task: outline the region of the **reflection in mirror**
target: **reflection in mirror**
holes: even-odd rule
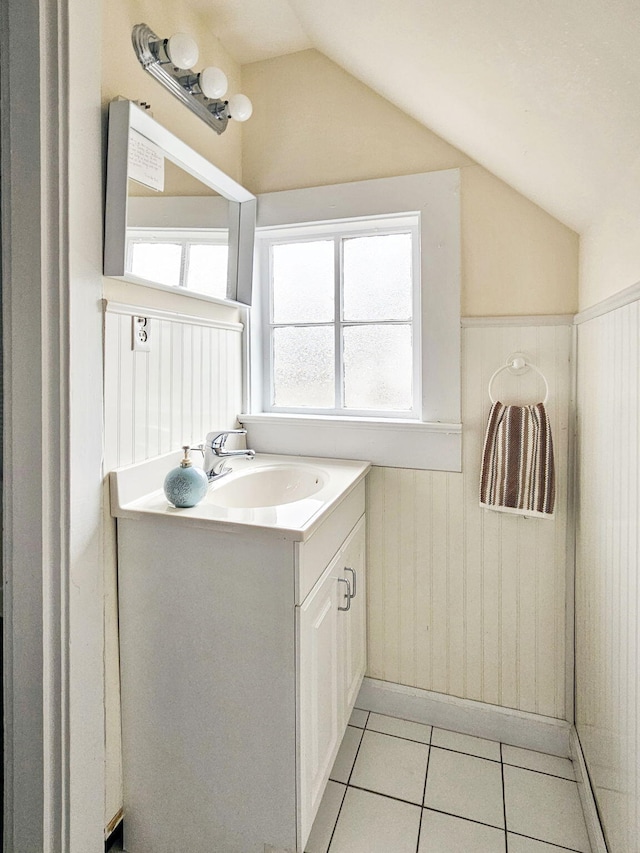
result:
[[[228,271],[229,234],[229,202],[209,187],[197,180],[168,159],[164,165],[164,184],[162,192],[130,178],[128,184],[126,271],[137,278],[173,287],[180,287],[222,299],[235,297],[229,292]]]
[[[115,101],[110,106],[105,237],[104,274],[160,288],[178,288],[184,292],[219,300],[250,303],[256,201],[254,196],[182,142],[135,105],[127,101]]]

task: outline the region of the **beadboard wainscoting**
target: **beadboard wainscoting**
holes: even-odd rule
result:
[[[105,452],[106,470],[142,461],[204,439],[206,433],[215,429],[230,429],[236,426],[236,418],[242,407],[242,325],[111,303],[107,303],[105,315]],[[150,323],[150,352],[135,352],[132,348],[132,315],[148,316]]]
[[[577,674],[576,724],[611,853],[624,853],[640,850],[639,665],[640,624],[638,570],[640,558],[639,516],[640,448],[640,301],[636,301],[595,317],[589,315],[578,327],[578,463],[580,498],[577,532],[576,610]]]
[[[475,320],[463,328],[463,474],[375,467],[368,476],[369,677],[566,720],[571,684],[567,685],[565,654],[573,655],[567,639],[566,601],[572,599],[571,580],[567,570],[567,475],[570,414],[572,319],[538,318],[538,326],[506,319],[498,321]],[[555,519],[533,519],[482,510],[479,506],[479,473],[484,432],[491,404],[487,389],[491,375],[513,352],[522,352],[544,373],[550,388],[548,407],[555,449],[557,491]],[[543,399],[543,384],[533,371],[516,377],[505,371],[494,381],[494,396],[506,403],[531,403]]]

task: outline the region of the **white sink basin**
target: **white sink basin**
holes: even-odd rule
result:
[[[263,466],[237,474],[230,480],[222,480],[211,487],[204,500],[220,506],[232,508],[251,508],[279,506],[308,498],[320,491],[326,483],[326,478],[320,469],[310,466],[291,464]]]

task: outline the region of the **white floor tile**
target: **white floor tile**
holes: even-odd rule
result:
[[[500,745],[498,742],[437,728],[433,728],[432,745],[479,757],[500,762]]]
[[[418,853],[453,853],[453,851],[464,851],[464,853],[505,853],[506,846],[504,830],[486,826],[456,817],[424,809],[423,815]]]
[[[364,730],[348,725],[346,731],[333,767],[330,776],[331,780],[347,784]]]
[[[497,827],[504,828],[501,764],[469,755],[431,747],[424,806]]]
[[[504,771],[507,829],[543,841],[586,853],[591,853],[576,782],[506,765]]]
[[[502,746],[503,763],[553,775],[575,781],[575,774],[572,762],[568,759],[520,748],[504,745]]]
[[[429,751],[429,746],[366,730],[364,734],[350,782],[351,785],[364,788],[421,805]]]
[[[367,729],[400,737],[426,744],[430,743],[432,726],[374,713],[371,713],[367,725]]]
[[[349,721],[349,725],[364,729],[366,725],[369,712],[361,709],[354,708],[351,714]]]
[[[417,806],[391,799],[366,791],[348,788],[330,848],[330,853],[401,853],[415,853],[418,839],[421,809]]]
[[[568,853],[567,848],[553,845],[516,835],[512,833],[508,833],[508,845],[509,853]]]
[[[346,786],[329,780],[305,848],[305,853],[327,853],[333,832],[346,790]]]

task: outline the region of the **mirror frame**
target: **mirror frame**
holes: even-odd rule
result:
[[[163,290],[217,302],[237,302],[250,306],[256,214],[256,197],[152,118],[148,113],[131,101],[120,99],[109,104],[109,117],[105,214],[104,275]],[[135,130],[162,150],[166,158],[229,201],[229,249],[227,298],[223,299],[181,287],[173,287],[137,277],[126,271],[128,196],[128,163],[130,130]]]

